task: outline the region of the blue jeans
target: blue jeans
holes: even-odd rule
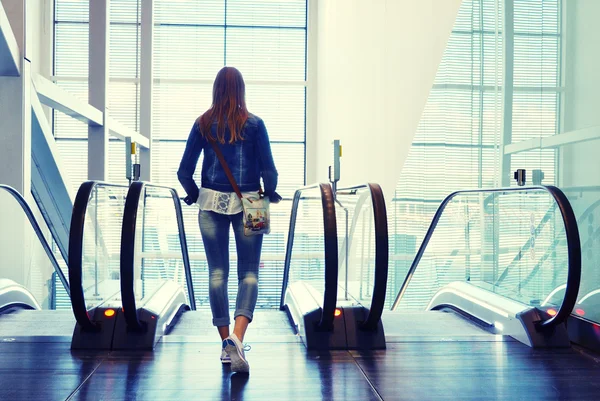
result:
[[[230,325],[229,304],[227,286],[229,275],[229,243],[230,223],[233,227],[238,259],[238,289],[234,319],[242,315],[252,321],[258,293],[258,274],[263,235],[252,236],[248,237],[244,235],[243,218],[243,213],[232,215],[219,214],[214,212],[200,210],[199,215],[199,225],[207,258],[209,273],[209,296],[213,319],[213,325],[218,327]]]

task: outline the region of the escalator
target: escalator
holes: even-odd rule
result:
[[[182,215],[181,203],[175,190],[143,183],[133,183],[130,188],[126,203],[121,243],[121,289],[123,309],[122,319],[117,324],[113,345],[117,349],[151,349],[162,337],[162,341],[216,341],[216,333],[211,323],[212,317],[209,310],[196,310],[196,299],[207,298],[206,289],[194,289],[193,282],[208,280],[208,274],[204,279],[194,280],[192,275],[207,265],[205,259],[190,261]],[[322,265],[309,284],[295,291],[295,297],[303,300],[305,306],[309,300],[313,300],[311,320],[322,327],[331,326],[335,315],[335,287],[325,285],[328,279],[327,275],[337,274],[337,263],[334,257],[324,264],[328,253],[335,254],[336,245],[333,194],[329,185],[314,185],[296,191],[293,210],[294,217],[299,213],[311,216],[310,221],[305,220],[304,226],[310,226],[311,233],[319,237],[321,241],[313,241],[310,257]],[[257,310],[246,340],[253,341],[297,342],[304,325],[289,309],[287,303],[282,310]],[[283,280],[290,281],[289,267]],[[292,251],[291,244],[293,240],[288,239],[288,253]],[[295,305],[294,312],[301,306]]]
[[[70,310],[57,310],[57,298],[61,296],[69,297],[70,287],[63,270],[64,263],[59,262],[61,254],[55,254],[33,212],[23,197],[11,187],[0,185],[0,205],[2,214],[0,230],[0,338],[4,341],[44,342],[50,339],[54,341],[69,341],[74,325],[73,315]]]
[[[577,295],[581,270],[579,236],[573,210],[563,193],[555,187],[522,188],[458,191],[448,196],[440,206],[408,271],[394,272],[406,277],[394,300],[389,295],[386,304],[392,308],[382,316],[388,342],[423,341],[494,341],[515,339],[533,347],[570,346],[564,322],[573,308]],[[376,281],[377,267],[375,248],[385,233],[376,231],[377,220],[386,220],[385,214],[364,206],[371,204],[363,199],[374,195],[352,189],[338,191],[338,200],[344,211],[351,215],[342,248],[347,258],[341,268],[346,270],[345,279],[339,282],[354,304],[370,303],[376,291],[367,284]],[[540,307],[540,302],[560,283],[567,288],[552,310]],[[523,253],[523,238],[531,240],[525,246],[539,250],[520,256],[511,268],[510,280],[498,280],[498,276],[507,275],[501,269],[514,259],[513,253]],[[545,258],[545,277],[525,283],[521,282],[538,263],[540,258]],[[543,250],[558,243],[562,244],[549,260]],[[539,218],[551,221],[546,230],[534,230]],[[367,272],[365,266],[371,266],[373,271]]]
[[[394,302],[386,294],[389,266],[387,216],[382,191],[378,185],[371,184],[340,190],[335,198],[330,185],[314,185],[297,191],[293,202],[282,282],[280,311],[257,311],[263,316],[249,330],[262,340],[270,336],[284,342],[303,341],[309,349],[381,349],[391,342],[428,338],[432,340],[517,340],[534,347],[570,345],[563,322],[573,307],[580,276],[579,239],[572,209],[560,190],[548,187],[459,191],[448,196],[438,210]],[[209,311],[196,309],[196,300],[206,298],[194,290],[194,276],[207,261],[190,259],[179,197],[174,189],[138,182],[131,185],[126,196],[120,242],[119,291],[112,289],[111,301],[94,310],[94,316],[90,318],[88,308],[75,314],[81,331],[99,332],[103,343],[114,349],[152,349],[158,341],[214,341],[215,336]],[[515,293],[512,287],[495,286],[505,256],[515,251],[509,244],[501,249],[490,245],[500,233],[510,234],[519,242],[524,230],[531,231],[532,222],[520,224],[524,215],[541,210],[555,210],[553,231],[546,239],[535,233],[542,249],[563,236],[564,251],[556,252],[553,275],[551,281],[525,286]],[[561,279],[567,288],[554,317],[538,303]],[[532,263],[523,259],[523,276]],[[77,268],[75,255],[72,266]]]

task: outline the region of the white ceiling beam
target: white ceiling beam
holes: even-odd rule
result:
[[[146,137],[135,131],[125,126],[111,117],[107,117],[106,123],[111,135],[112,136],[122,140],[126,140],[127,138],[131,138],[131,141],[136,143],[144,148],[149,148],[150,144],[150,140]]]
[[[103,112],[92,106],[84,102],[75,96],[54,83],[38,74],[34,74],[32,78],[35,88],[42,103],[43,104],[90,125],[94,125],[99,126],[103,125]]]

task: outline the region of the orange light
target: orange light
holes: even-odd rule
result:
[[[342,312],[341,309],[337,308],[336,307],[334,314],[335,317],[337,317],[341,316]]]
[[[549,315],[554,316],[558,313],[557,312],[555,309],[548,309],[547,312]]]
[[[577,315],[583,316],[585,315],[585,311],[583,309],[579,308],[578,307],[575,311]]]
[[[107,309],[106,311],[105,309],[104,315],[107,317],[113,317],[115,314],[115,310],[113,309]]]

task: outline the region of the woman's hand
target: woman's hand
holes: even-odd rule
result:
[[[282,198],[278,193],[274,192],[270,193],[264,195],[269,198],[270,203],[275,204],[279,203],[282,199]]]
[[[191,205],[195,203],[198,200],[196,199],[192,199],[189,195],[187,196],[182,200],[188,205]]]

